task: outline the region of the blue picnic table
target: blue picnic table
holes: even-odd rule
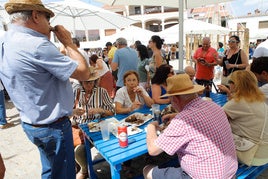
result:
[[[100,161],[93,161],[90,148],[90,143],[92,143],[99,152],[108,163],[109,163],[111,171],[111,177],[114,179],[120,179],[120,172],[122,168],[121,164],[126,161],[140,156],[148,152],[146,142],[146,133],[145,131],[129,136],[129,140],[135,139],[135,142],[130,144],[125,148],[120,148],[118,140],[115,136],[111,135],[109,141],[102,141],[102,137],[100,132],[90,132],[87,124],[82,124],[78,126],[82,129],[85,136],[86,153],[88,165],[90,176],[91,179],[97,178],[92,166]],[[225,104],[227,100],[226,95],[221,94],[211,93],[210,96],[214,102],[221,106]],[[152,113],[151,109],[147,107],[144,107],[134,112],[139,112],[145,114],[150,114]],[[123,115],[121,114],[113,116],[119,121],[129,116],[130,114]],[[144,129],[150,121],[141,126],[138,128]],[[160,110],[164,109],[167,105],[160,105]],[[103,118],[106,119],[108,118]]]

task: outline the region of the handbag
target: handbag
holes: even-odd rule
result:
[[[265,110],[265,119],[264,123],[260,137],[260,140],[256,143],[253,142],[247,139],[242,137],[235,134],[233,134],[234,141],[236,149],[236,153],[239,160],[240,161],[245,164],[249,166],[251,166],[255,155],[259,148],[259,146],[263,138],[264,130],[266,125],[267,117],[267,111],[266,104],[264,104]]]
[[[76,125],[74,125],[73,127],[72,125],[72,129],[73,139],[74,147],[75,147],[79,145],[84,143],[84,137],[81,129]]]
[[[78,126],[77,121],[76,122],[74,118],[73,117],[74,122],[73,120],[74,125],[72,125],[72,128],[73,142],[75,148],[77,146],[84,143],[84,137],[82,131]],[[80,89],[77,89],[77,92],[75,100],[74,107],[73,106],[74,110],[77,106],[79,101],[80,93]]]

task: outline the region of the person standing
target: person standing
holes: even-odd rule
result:
[[[204,86],[208,85],[212,86],[212,84],[214,76],[214,66],[218,65],[217,64],[218,55],[217,51],[213,48],[211,46],[211,42],[209,37],[204,37],[202,41],[202,47],[198,48],[194,54],[193,59],[196,65],[196,83],[200,85],[204,85]]]
[[[106,45],[106,47],[108,51],[108,63],[111,68],[111,64],[113,60],[115,52],[116,52],[117,48],[117,47],[114,46],[111,42],[107,42]],[[117,81],[117,78],[118,70],[112,70],[112,74],[114,78],[115,81]]]
[[[147,136],[146,136],[148,152],[151,155],[156,156],[163,152],[165,152],[170,155],[177,154],[180,166],[181,167],[171,165],[162,166],[146,165],[143,171],[145,178],[172,178],[188,179],[192,178],[207,179],[209,178],[214,179],[230,179],[234,177],[238,166],[234,142],[229,122],[225,113],[221,107],[211,102],[203,100],[199,97],[197,93],[205,88],[200,85],[194,85],[187,74],[180,74],[167,78],[167,93],[161,97],[170,97],[172,105],[178,112],[175,117],[168,121],[168,119],[163,116],[162,120],[170,123],[158,137],[157,131],[161,128],[156,120],[147,125]]]
[[[124,81],[123,77],[126,71],[132,70],[137,71],[138,71],[138,57],[137,52],[133,49],[127,46],[127,42],[125,38],[118,38],[116,41],[117,49],[114,55],[114,58],[111,64],[111,67],[113,71],[116,71],[118,68],[118,72],[117,77],[118,79],[116,83],[117,90],[122,87],[124,86]]]
[[[166,63],[166,61],[164,57],[165,53],[164,55],[161,50],[162,48],[163,43],[163,39],[162,39],[157,35],[153,35],[149,41],[149,46],[152,50],[153,52],[152,57],[151,57],[149,66],[150,78],[154,78],[153,77],[157,68],[159,68],[159,66]]]
[[[227,50],[226,51],[223,58],[218,60],[219,65],[223,67],[223,71],[221,79],[221,84],[228,86],[228,75],[229,75],[235,71],[240,70],[244,70],[249,64],[248,56],[242,48],[241,50],[239,46],[240,40],[239,36],[233,35],[229,37],[228,43],[229,49]]]
[[[10,127],[14,125],[12,123],[8,123],[6,119],[6,112],[5,103],[4,92],[4,88],[1,82],[0,80],[0,129],[5,129]]]
[[[268,56],[268,39],[266,39],[266,40],[262,42],[258,45],[254,51],[253,56],[253,60],[259,57],[264,56]]]
[[[72,41],[71,33],[62,26],[58,25],[54,27],[50,27],[50,18],[54,16],[53,12],[45,7],[40,0],[9,0],[5,5],[5,9],[10,16],[11,22],[9,29],[4,37],[0,38],[0,42],[2,46],[0,50],[0,77],[9,94],[11,99],[18,110],[22,121],[22,126],[27,136],[39,149],[42,167],[42,179],[56,178],[75,179],[75,174],[74,149],[72,134],[71,123],[68,117],[72,114],[74,99],[71,85],[69,79],[71,77],[81,81],[86,80],[90,77],[87,63]],[[50,40],[50,34],[52,30],[58,39],[65,47],[70,56],[64,56]]]

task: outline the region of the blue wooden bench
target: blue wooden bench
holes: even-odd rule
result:
[[[258,177],[261,173],[267,169],[268,169],[268,164],[267,164],[260,166],[251,166],[251,167],[244,164],[241,164],[239,163],[238,169],[236,173],[236,178],[239,179],[254,179]]]

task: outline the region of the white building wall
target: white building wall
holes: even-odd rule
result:
[[[228,27],[229,28],[233,31],[237,31],[237,24],[242,23],[246,23],[246,28],[250,29],[249,30],[249,34],[250,38],[251,41],[255,41],[256,39],[265,38],[268,36],[268,26],[267,28],[259,29],[259,22],[262,21],[268,21],[268,16],[258,16],[250,17],[252,16],[248,16],[246,17],[242,17],[234,19],[230,19],[227,21]]]

